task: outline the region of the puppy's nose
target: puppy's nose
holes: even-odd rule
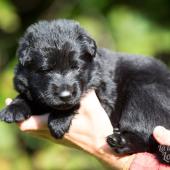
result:
[[[71,93],[68,91],[62,91],[59,95],[60,99],[64,101],[68,101],[71,97]]]

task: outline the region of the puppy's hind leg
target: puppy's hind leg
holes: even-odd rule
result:
[[[113,135],[109,136],[107,139],[108,144],[114,149],[114,151],[120,154],[130,154],[140,152],[148,151],[149,149],[149,137],[152,133],[153,129],[156,125],[154,125],[154,122],[157,122],[157,117],[153,116],[160,110],[156,109],[159,107],[159,103],[155,102],[153,97],[152,94],[153,85],[148,85],[138,84],[138,82],[132,82],[128,85],[127,85],[125,90],[124,91],[124,95],[120,96],[123,97],[119,99],[119,103],[123,103],[120,108],[122,108],[115,111],[117,114],[121,115],[121,117],[119,122],[118,129],[114,130]]]
[[[119,154],[130,154],[138,152],[144,152],[146,149],[146,145],[142,138],[138,134],[126,131],[121,132],[119,129],[120,128],[114,128],[113,134],[107,137],[107,142],[111,148],[113,148],[114,151]]]

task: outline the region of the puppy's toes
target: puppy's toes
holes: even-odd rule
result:
[[[115,152],[118,154],[130,154],[132,152],[131,148],[126,140],[123,136],[120,135],[122,134],[113,134],[107,137],[107,142],[114,151]]]
[[[124,136],[121,132],[119,128],[114,128],[113,133],[113,134],[107,137],[107,142],[117,154],[127,154],[131,153],[131,146],[130,148],[127,138],[126,140],[126,136]]]
[[[147,151],[147,147],[146,143],[141,136],[142,136],[142,134],[140,135],[136,133],[129,131],[120,131],[121,130],[117,129],[118,128],[114,129],[113,134],[107,137],[107,142],[112,149],[118,154],[130,154],[134,153]]]
[[[8,112],[8,110],[7,109],[3,109],[0,113],[0,118],[1,120],[6,122],[9,123],[13,122],[14,118],[12,113]]]
[[[122,155],[127,154],[131,154],[131,148],[128,146],[123,146],[125,147],[120,148],[122,147],[118,148],[115,148],[114,151],[118,154]]]
[[[30,116],[30,112],[27,110],[25,110],[21,107],[20,107],[13,105],[9,105],[7,108],[3,109],[0,113],[0,119],[3,121],[8,122],[6,123],[20,122],[25,120],[29,118]]]
[[[65,125],[66,124],[58,124],[58,121],[56,120],[51,120],[50,122],[49,120],[48,126],[50,130],[51,133],[55,138],[60,139],[64,136],[65,132],[69,130],[68,129]]]
[[[64,116],[59,113],[54,113],[56,114],[50,114],[49,117],[48,122],[48,126],[52,135],[56,138],[59,139],[63,137],[66,132],[68,132],[72,119],[74,115],[72,114],[65,114],[66,117],[62,117]]]
[[[122,146],[126,145],[126,139],[122,136],[119,134],[120,135],[114,134],[111,135],[107,137],[107,142],[112,148],[117,147],[124,147]]]
[[[24,112],[20,113],[22,112],[15,114],[14,120],[16,121],[14,122],[20,122],[25,120],[29,118],[30,116],[30,114],[26,112]]]

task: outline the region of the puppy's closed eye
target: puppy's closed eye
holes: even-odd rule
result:
[[[40,73],[44,74],[49,72],[53,70],[53,68],[41,68],[37,70],[36,69],[36,73]]]
[[[80,68],[78,64],[79,63],[74,62],[72,63],[70,68],[74,70],[79,70]]]
[[[39,68],[36,72],[45,73],[47,73],[53,70],[54,70],[55,66],[55,64],[52,65],[52,64],[44,66],[43,66]]]

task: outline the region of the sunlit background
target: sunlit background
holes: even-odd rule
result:
[[[15,53],[16,53],[18,39],[29,25],[39,20],[49,19],[68,18],[78,20],[81,24],[91,35],[96,41],[99,46],[108,48],[113,50],[136,54],[142,54],[148,56],[154,56],[164,61],[165,63],[170,64],[170,0],[147,0],[139,1],[133,0],[0,0],[0,108],[4,108],[4,102],[6,97],[15,97],[16,93],[13,88],[12,81],[14,66],[17,61]],[[81,151],[71,149],[43,140],[35,138],[30,135],[21,133],[15,125],[10,125],[0,122],[0,169],[5,170],[93,170],[100,170],[105,169],[96,159]]]

